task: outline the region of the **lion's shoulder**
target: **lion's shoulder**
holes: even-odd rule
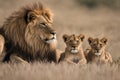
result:
[[[63,53],[65,52],[61,53],[58,61],[59,62],[63,61],[65,57],[65,53]]]
[[[111,54],[111,53],[105,51],[105,59],[109,60],[107,61],[111,63],[113,62],[113,60]]]

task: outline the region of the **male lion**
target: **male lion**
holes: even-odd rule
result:
[[[4,45],[5,41],[3,36],[1,34],[0,37],[0,62],[2,62],[3,57],[4,59],[5,54],[4,49]]]
[[[91,37],[89,37],[88,40],[89,44],[91,48],[92,49],[87,49],[85,52],[86,58],[88,63],[92,63],[101,64],[108,63],[112,63],[112,58],[110,54],[111,53],[106,52],[105,48],[106,48],[107,39],[105,38],[100,39],[96,38],[94,39]]]
[[[65,42],[67,47],[66,48],[64,53],[62,53],[59,61],[63,61],[74,64],[80,64],[81,65],[86,64],[86,60],[83,52],[82,45],[83,41],[85,36],[82,34],[78,35],[80,36],[76,36],[73,34],[74,35],[70,35],[64,34],[66,35],[63,35],[64,42]]]
[[[3,52],[4,46],[5,41],[3,36],[1,34],[0,37],[0,54]]]
[[[56,31],[53,29],[52,24],[53,23],[52,18],[52,14],[50,10],[42,5],[41,3],[34,3],[34,4],[23,7],[19,10],[13,13],[4,23],[1,29],[2,32],[1,33],[5,38],[5,44],[6,52],[7,52],[3,60],[4,61],[26,62],[43,61],[52,62],[52,61],[56,62],[57,60],[56,56],[59,51],[56,48],[56,41],[57,43],[56,36]]]

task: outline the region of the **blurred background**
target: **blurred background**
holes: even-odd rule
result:
[[[87,41],[87,38],[90,37],[96,38],[96,37],[100,38],[104,37],[108,38],[107,50],[111,53],[114,59],[120,56],[120,17],[120,0],[0,0],[0,25],[2,25],[5,19],[14,11],[18,10],[20,7],[30,3],[40,1],[44,4],[51,9],[54,14],[54,24],[53,24],[57,32],[58,46],[59,49],[64,50],[65,48],[65,43],[63,42],[62,35],[65,34],[74,34],[78,35],[80,34],[84,34],[86,37],[84,41],[83,46],[84,50],[87,48],[89,48],[89,45]]]

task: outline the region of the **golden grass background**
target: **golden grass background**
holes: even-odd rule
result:
[[[77,35],[81,33],[86,35],[83,45],[84,50],[89,47],[87,40],[88,36],[95,37],[100,37],[98,38],[107,37],[108,39],[107,50],[110,52],[114,60],[118,59],[120,55],[120,9],[119,4],[120,6],[120,1],[118,0],[113,0],[117,2],[100,2],[101,0],[0,0],[0,25],[2,25],[5,19],[14,11],[19,9],[20,7],[30,3],[40,1],[43,3],[53,11],[54,15],[54,24],[53,24],[57,32],[58,46],[59,49],[64,50],[65,46],[64,41],[63,43],[62,35],[66,33],[67,34],[75,34]],[[113,65],[111,66],[107,65],[101,66],[91,65],[87,65],[83,67],[65,64],[61,64],[57,65],[55,64],[51,64],[33,63],[35,64],[20,65],[4,64],[0,64],[0,80],[120,80],[119,76],[120,72],[118,66],[119,65]],[[112,1],[112,0],[102,0],[104,1]],[[93,6],[91,8],[91,3],[92,3]],[[87,2],[90,1],[92,1],[91,2]]]

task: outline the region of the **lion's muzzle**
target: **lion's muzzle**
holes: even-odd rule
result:
[[[100,56],[101,54],[100,50],[95,50],[95,54],[96,56]]]
[[[78,47],[74,46],[72,46],[71,49],[71,53],[78,53],[79,52]]]
[[[46,37],[45,42],[49,44],[55,42],[56,42],[56,33],[51,33],[49,38],[47,38]]]

